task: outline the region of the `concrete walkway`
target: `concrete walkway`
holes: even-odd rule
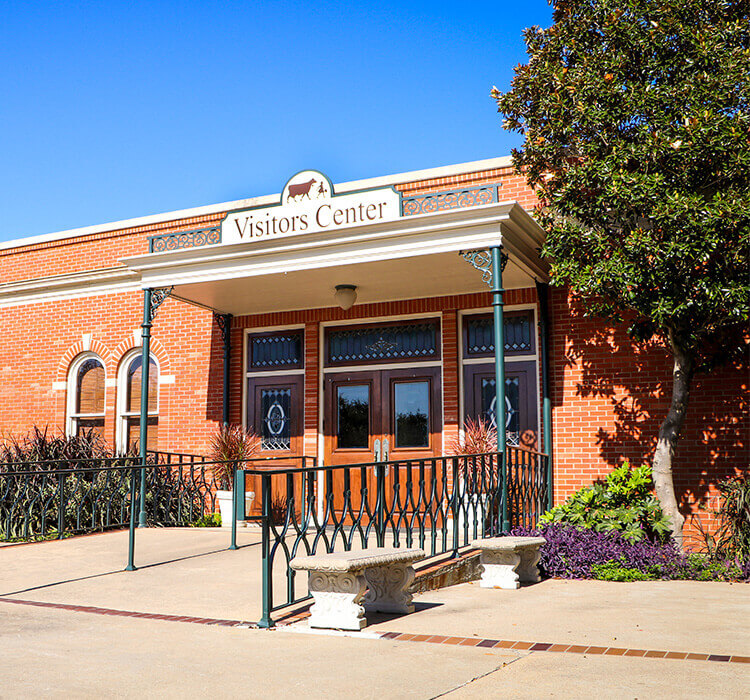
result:
[[[105,694],[117,697],[237,696],[280,697],[302,694],[312,697],[407,697],[411,698],[456,697],[747,697],[750,693],[750,658],[750,585],[688,582],[642,582],[630,584],[550,580],[514,591],[484,590],[472,582],[416,596],[417,612],[405,617],[373,616],[364,632],[347,635],[309,631],[305,618],[272,631],[252,629],[240,622],[258,620],[260,609],[259,532],[240,530],[240,551],[227,551],[228,532],[205,529],[138,531],[137,572],[125,572],[127,535],[119,532],[61,541],[0,548],[0,697],[86,697]],[[730,662],[606,655],[603,650],[612,648],[655,649]],[[511,648],[487,643],[498,640],[520,640]]]

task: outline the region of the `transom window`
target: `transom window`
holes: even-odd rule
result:
[[[303,367],[303,339],[301,330],[255,334],[249,336],[248,347],[248,371],[260,371],[286,369],[295,369]]]
[[[78,435],[92,431],[102,436],[104,432],[105,402],[105,370],[101,359],[93,353],[87,353],[78,357],[71,366],[68,379],[68,435]]]
[[[504,329],[505,355],[513,355],[534,354],[533,314],[529,311],[525,312],[509,312],[504,315]],[[464,323],[464,356],[469,357],[489,357],[494,355],[494,324],[492,315],[466,316]]]
[[[437,321],[420,321],[389,325],[371,325],[338,329],[329,329],[327,336],[326,363],[330,365],[345,365],[384,362],[403,362],[413,360],[439,359],[439,325]]]

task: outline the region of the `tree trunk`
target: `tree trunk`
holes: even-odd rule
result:
[[[693,358],[675,342],[674,336],[670,332],[670,339],[674,357],[673,376],[673,388],[670,408],[660,428],[653,461],[653,477],[656,493],[664,514],[671,524],[674,538],[681,548],[683,544],[683,531],[684,517],[679,511],[673,482],[672,461],[685,418],[693,372]]]

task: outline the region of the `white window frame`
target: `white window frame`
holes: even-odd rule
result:
[[[102,358],[98,354],[88,351],[80,354],[74,359],[69,368],[67,380],[66,403],[66,434],[69,436],[75,436],[77,431],[77,421],[80,419],[105,419],[106,411],[106,367]],[[100,364],[104,371],[105,375],[104,398],[104,405],[101,413],[77,413],[76,408],[78,393],[78,373],[82,365],[89,360],[95,360]]]
[[[125,411],[127,399],[127,377],[129,368],[133,361],[143,355],[140,347],[130,351],[123,356],[118,370],[117,383],[116,428],[116,445],[118,452],[125,453],[129,447],[126,443],[127,429],[127,418],[140,417],[140,408],[136,411]],[[160,399],[160,388],[161,370],[159,361],[152,352],[149,359],[155,363],[157,372],[157,385],[156,409],[148,411],[148,417],[159,417]]]

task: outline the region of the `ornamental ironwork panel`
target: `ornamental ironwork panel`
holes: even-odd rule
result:
[[[250,348],[249,369],[254,370],[260,370],[301,367],[303,363],[302,350],[303,345],[301,333],[285,333],[279,334],[250,336]]]
[[[289,450],[291,443],[291,390],[286,388],[261,389],[261,449],[266,450]]]
[[[505,354],[520,354],[533,352],[531,329],[532,325],[530,315],[524,314],[505,316],[504,322]],[[471,318],[466,321],[466,356],[488,356],[494,354],[493,319],[489,318]]]
[[[498,196],[499,182],[491,185],[483,185],[455,190],[449,190],[433,193],[416,195],[402,198],[402,214],[405,216],[421,214],[453,209],[477,206],[498,202]]]
[[[430,358],[438,357],[438,323],[421,323],[415,324],[360,328],[330,331],[328,337],[328,363],[335,364]]]
[[[221,242],[221,227],[218,226],[155,235],[148,238],[149,242],[149,252],[153,253],[205,246],[217,244]]]

